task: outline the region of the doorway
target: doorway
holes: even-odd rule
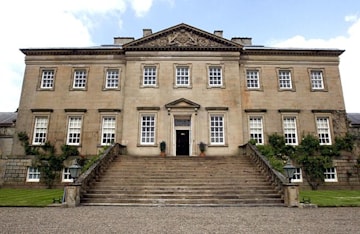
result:
[[[190,145],[189,136],[189,130],[176,130],[176,155],[179,156],[189,156]]]

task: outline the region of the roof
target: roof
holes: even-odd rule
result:
[[[354,126],[360,127],[360,113],[347,113],[347,116],[350,122],[350,126],[356,127]]]
[[[11,126],[15,125],[15,124],[17,117],[17,113],[15,112],[0,112],[0,126]]]

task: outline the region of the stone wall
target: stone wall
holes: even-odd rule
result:
[[[26,182],[27,170],[28,167],[31,166],[31,159],[7,159],[5,164],[3,168],[4,168],[4,178],[3,176],[4,185],[9,186],[16,186],[25,185]]]

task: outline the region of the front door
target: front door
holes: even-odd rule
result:
[[[189,156],[189,142],[189,130],[176,130],[176,155]]]

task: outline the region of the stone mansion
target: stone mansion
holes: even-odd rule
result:
[[[200,153],[198,145],[201,141],[206,144],[207,155],[238,155],[238,147],[253,139],[259,144],[265,144],[270,133],[282,133],[285,137],[287,144],[298,145],[304,134],[310,133],[319,137],[321,144],[332,144],[336,135],[344,135],[347,129],[345,108],[339,71],[339,57],[344,51],[337,49],[310,49],[276,48],[252,45],[252,38],[235,37],[229,40],[222,36],[222,30],[210,33],[186,24],[182,23],[155,33],[150,29],[143,29],[143,37],[136,39],[128,37],[114,37],[114,44],[91,47],[61,48],[32,48],[20,49],[25,55],[26,66],[15,132],[28,132],[31,145],[40,145],[49,140],[58,148],[64,144],[77,146],[82,155],[96,155],[100,148],[113,142],[118,142],[126,146],[128,155],[159,155],[159,143],[165,140],[167,156],[187,155],[196,157]],[[14,139],[12,158],[24,155],[24,150],[18,139]]]

